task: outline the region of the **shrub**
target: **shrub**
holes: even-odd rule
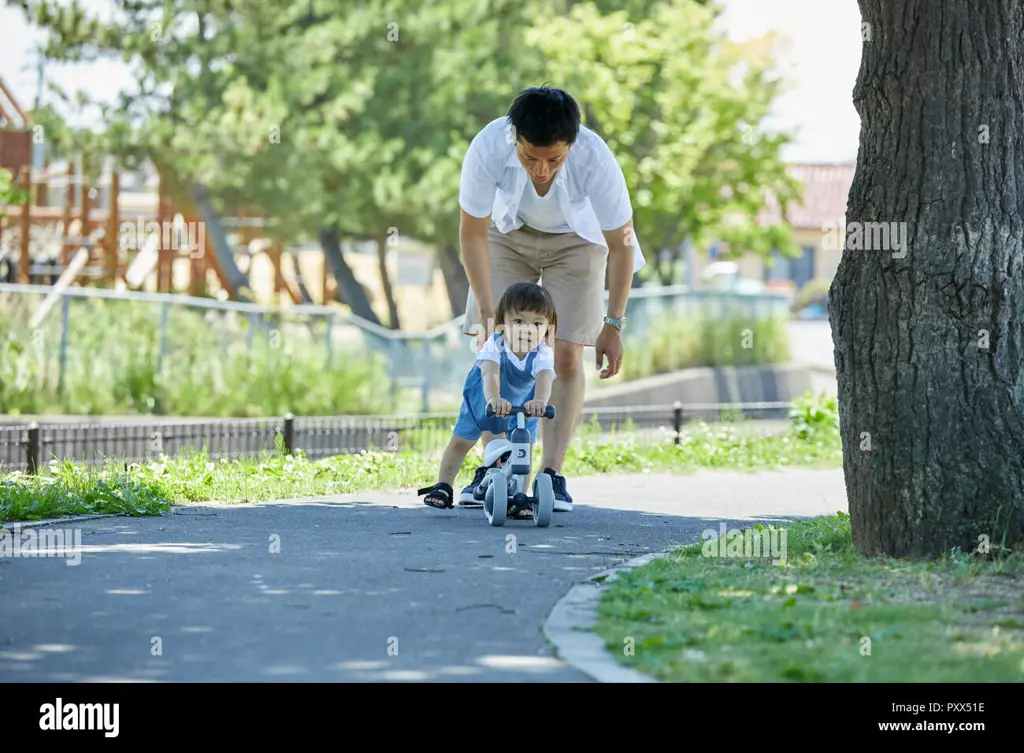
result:
[[[281,415],[289,411],[301,415],[363,414],[389,411],[391,400],[383,357],[355,348],[336,348],[332,356],[325,346],[325,325],[268,322],[250,335],[248,317],[174,307],[169,310],[166,344],[162,343],[161,307],[130,302],[95,299],[72,300],[65,364],[60,363],[62,324],[60,303],[44,322],[38,333],[29,331],[27,298],[22,297],[0,312],[0,413],[96,415],[144,414],[173,416],[258,417]]]
[[[652,323],[650,334],[634,344],[630,343],[630,354],[624,361],[621,373],[624,380],[631,380],[688,368],[759,365],[786,362],[789,357],[789,339],[785,320],[779,317],[755,319],[748,316],[738,315],[717,318],[709,315],[685,318],[671,315],[666,315]]]
[[[839,432],[839,414],[836,398],[821,392],[815,396],[809,391],[793,402],[793,406],[789,413],[789,420],[797,437],[804,440],[810,440],[823,435],[830,436]]]

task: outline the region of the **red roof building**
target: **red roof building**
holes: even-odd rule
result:
[[[740,258],[728,257],[739,265],[738,275],[740,279],[761,281],[768,289],[796,291],[811,280],[831,280],[837,269],[842,253],[842,240],[838,232],[845,224],[847,201],[856,168],[856,163],[838,163],[816,164],[796,163],[789,166],[789,173],[803,185],[803,201],[790,204],[788,218],[793,229],[794,241],[804,249],[802,257],[786,258],[776,253],[770,263],[756,255],[748,254]],[[696,253],[694,279],[699,280],[704,269],[718,258],[717,249],[713,248],[706,254]],[[768,225],[779,221],[780,211],[776,202],[770,201],[768,206],[759,214],[759,222]]]

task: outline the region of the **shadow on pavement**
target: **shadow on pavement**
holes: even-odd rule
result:
[[[569,490],[594,501],[556,515],[549,529],[518,521],[491,528],[480,509],[433,510],[412,492],[233,505],[186,505],[160,517],[99,519],[20,530],[21,540],[32,535],[43,556],[0,557],[0,591],[5,602],[0,620],[0,681],[214,681],[218,682],[385,681],[588,681],[555,657],[541,634],[542,624],[555,603],[573,585],[625,560],[701,540],[701,532],[831,513],[830,500],[812,505],[798,493],[789,505],[755,476],[745,476],[720,487],[721,480],[670,481],[659,497],[632,476],[579,482]],[[705,482],[726,490],[719,503],[690,501],[676,490],[695,489]],[[822,471],[820,482],[842,494],[842,471]],[[714,517],[715,507],[731,517]]]

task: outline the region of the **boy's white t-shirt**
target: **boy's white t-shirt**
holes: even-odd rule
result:
[[[528,353],[523,359],[518,358],[514,352],[507,348],[503,338],[489,338],[478,354],[478,359],[494,361],[500,364],[502,352],[506,354],[511,362],[522,371],[525,367],[525,362],[529,355]],[[533,364],[532,375],[535,378],[539,371],[544,370],[554,371],[554,352],[547,344],[542,342],[534,350],[538,352]]]

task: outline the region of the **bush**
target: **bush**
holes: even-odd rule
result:
[[[20,305],[29,299],[19,296],[15,304],[0,311],[0,412],[33,414],[258,417],[281,415],[289,411],[301,415],[363,414],[389,411],[390,397],[383,358],[361,351],[336,349],[332,359],[325,346],[325,325],[268,322],[250,337],[248,317],[173,307],[169,311],[166,348],[161,364],[161,306],[98,299],[72,300],[65,364],[60,363],[62,320],[60,304],[52,311],[37,334],[28,330],[30,311]]]
[[[788,417],[796,436],[803,440],[811,440],[823,436],[831,436],[839,432],[839,414],[836,398],[823,393],[814,397],[809,390],[800,398],[794,401]]]
[[[629,355],[624,361],[621,373],[625,381],[690,368],[757,365],[787,362],[789,358],[789,338],[785,320],[779,317],[756,319],[744,315],[718,318],[707,316],[684,318],[669,314],[652,323],[651,333],[635,344],[629,343]]]

